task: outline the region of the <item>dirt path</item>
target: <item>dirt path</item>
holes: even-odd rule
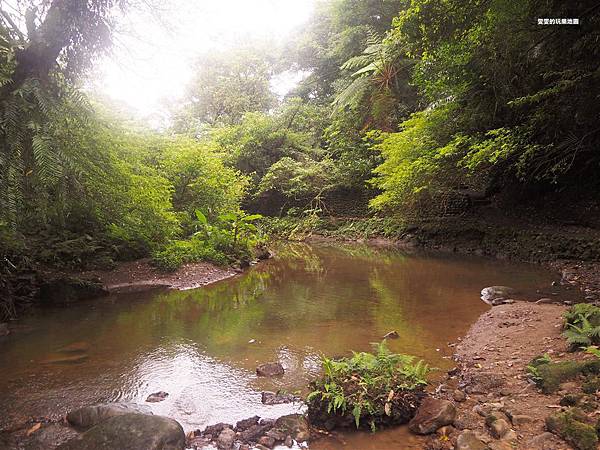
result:
[[[234,276],[239,273],[230,267],[220,267],[207,262],[190,263],[184,265],[174,272],[164,272],[151,265],[149,259],[143,259],[119,264],[117,268],[107,271],[87,271],[77,275],[85,278],[98,278],[110,292],[128,292],[157,287],[164,287],[183,290],[196,288]]]
[[[514,304],[497,306],[481,316],[468,333],[456,346],[457,369],[450,374],[446,383],[440,386],[440,396],[454,401],[457,408],[457,428],[473,430],[494,450],[501,450],[514,448],[531,450],[535,449],[546,450],[571,449],[565,442],[546,432],[545,419],[548,415],[560,409],[559,402],[565,393],[577,391],[576,383],[565,383],[557,393],[545,396],[526,376],[526,366],[533,358],[547,353],[554,360],[594,358],[589,355],[568,353],[566,341],[561,337],[563,316],[566,306],[518,302]],[[516,434],[516,448],[505,442],[493,439],[485,422],[485,417],[489,411],[498,409],[513,417],[512,428]],[[440,444],[445,438],[432,438],[430,448],[445,448]],[[466,394],[466,400],[461,399],[462,393]]]

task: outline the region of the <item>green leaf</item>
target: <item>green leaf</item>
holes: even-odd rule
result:
[[[206,217],[200,210],[196,209],[195,211],[195,215],[198,221],[203,224],[206,225],[208,222]]]

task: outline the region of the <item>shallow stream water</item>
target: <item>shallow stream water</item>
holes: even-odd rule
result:
[[[452,367],[450,342],[455,342],[488,307],[479,298],[481,288],[491,285],[509,285],[519,290],[521,299],[548,296],[556,275],[537,266],[450,255],[408,253],[394,249],[355,244],[287,244],[280,247],[275,258],[250,269],[247,273],[203,288],[185,291],[155,291],[116,295],[71,306],[35,310],[17,323],[15,332],[0,341],[0,429],[33,416],[58,417],[72,408],[97,402],[127,400],[143,403],[148,394],[164,390],[170,394],[164,402],[150,404],[155,414],[166,415],[179,421],[187,432],[216,422],[233,422],[250,416],[275,417],[300,410],[298,405],[262,406],[261,390],[306,391],[307,383],[318,374],[320,355],[338,356],[368,349],[390,330],[397,330],[400,339],[388,340],[391,350],[415,355],[443,371]],[[314,449],[401,449],[420,448],[418,440],[401,428],[375,433],[344,433],[311,445]],[[271,379],[257,378],[254,370],[259,363],[279,360],[287,370],[283,377]]]

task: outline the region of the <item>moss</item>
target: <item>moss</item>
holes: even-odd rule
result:
[[[576,406],[584,410],[584,411],[591,412],[596,410],[598,406],[598,402],[596,401],[595,397],[590,395],[576,394],[568,394],[561,398],[559,404],[562,406]]]
[[[600,377],[596,375],[590,375],[585,379],[587,380],[583,383],[582,388],[583,392],[587,394],[595,394],[599,389],[600,391]]]
[[[576,406],[580,403],[584,395],[580,394],[568,394],[561,398],[560,402],[558,403],[562,406],[570,406],[568,407]]]
[[[549,431],[556,434],[579,450],[597,450],[598,438],[595,426],[588,423],[589,419],[580,408],[572,408],[567,411],[554,414],[546,418],[546,426]]]
[[[543,393],[548,394],[556,391],[562,382],[572,379],[581,374],[595,374],[600,373],[600,360],[582,361],[544,362],[540,364],[536,364],[537,357],[528,367],[529,372],[531,373],[537,385],[541,388]]]

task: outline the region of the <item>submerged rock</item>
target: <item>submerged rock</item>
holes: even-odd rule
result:
[[[430,397],[426,397],[422,402],[414,418],[409,423],[409,429],[415,433],[420,434],[429,434],[444,426],[452,424],[456,416],[456,409],[450,401]]]
[[[119,402],[121,403],[110,403],[88,406],[72,411],[67,414],[67,420],[71,425],[84,430],[92,427],[113,417],[132,413],[141,414],[152,415],[150,407],[133,403]]]
[[[261,393],[261,402],[266,405],[272,405],[288,403],[292,403],[299,400],[296,396],[288,393],[274,392],[265,391]]]
[[[277,362],[269,362],[260,365],[256,368],[256,372],[258,376],[267,376],[265,377],[278,376],[283,375],[285,371],[281,363]]]
[[[383,336],[383,339],[395,339],[399,338],[399,336],[398,332],[394,330],[389,332]]]
[[[82,363],[88,360],[89,356],[86,354],[51,354],[41,361],[42,364],[77,364]]]
[[[77,341],[79,342],[74,342],[58,349],[56,352],[69,354],[74,353],[85,353],[89,350],[90,346],[88,342],[84,341]]]
[[[59,446],[56,450],[112,450],[116,449],[139,450],[183,450],[185,446],[185,437],[184,432],[180,424],[174,420],[165,417],[142,414],[126,414],[111,418],[90,429],[77,439],[73,439]]]

